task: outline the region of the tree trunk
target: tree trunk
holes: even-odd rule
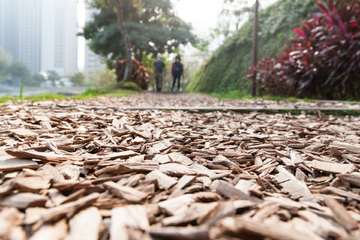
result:
[[[132,51],[130,38],[127,31],[125,27],[123,13],[123,8],[122,1],[120,0],[116,0],[117,17],[117,21],[119,26],[120,31],[123,36],[125,44],[126,58],[126,66],[124,76],[124,81],[129,81],[131,76],[132,70]]]
[[[143,55],[143,51],[141,48],[140,51],[139,59],[138,59],[141,65],[143,65],[142,61]]]
[[[257,54],[258,36],[258,10],[259,4],[258,0],[256,0],[254,8],[254,18],[253,37],[253,52],[252,56],[253,64],[253,68],[256,68],[257,62]],[[252,79],[252,83],[251,90],[252,97],[255,97],[256,95],[256,79],[257,71],[254,71]]]
[[[134,50],[133,48],[133,52],[135,56],[135,57],[140,63],[141,64],[142,64],[142,60],[143,50],[139,48],[135,48]]]

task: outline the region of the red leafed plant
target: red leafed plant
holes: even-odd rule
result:
[[[315,1],[320,11],[313,14],[312,19],[302,22],[301,27],[293,29],[297,33],[297,38],[291,40],[291,47],[286,46],[279,57],[265,58],[260,61],[255,68],[251,68],[248,72],[249,76],[252,76],[253,72],[257,70],[257,81],[260,94],[281,95],[333,99],[360,99],[360,2],[355,0],[348,2],[337,0],[329,0],[326,7],[322,2]]]

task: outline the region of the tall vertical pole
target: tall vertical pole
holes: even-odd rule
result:
[[[257,63],[257,54],[258,36],[258,14],[259,2],[260,1],[256,0],[254,8],[254,18],[253,37],[253,51],[252,57],[253,61],[252,65],[255,70]],[[254,71],[252,78],[251,91],[252,97],[256,97],[256,79],[257,71]]]

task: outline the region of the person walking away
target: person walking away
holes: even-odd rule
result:
[[[180,90],[180,80],[183,75],[183,64],[182,66],[180,55],[176,56],[175,61],[172,66],[173,84],[172,88],[172,92],[173,92],[176,84],[176,80],[178,83],[178,88],[177,92],[181,91]]]
[[[162,88],[163,74],[164,72],[164,77],[166,77],[166,68],[164,63],[161,58],[162,57],[160,53],[157,56],[158,61],[155,61],[152,67],[152,71],[153,73],[155,68],[155,73],[156,87],[158,92],[161,92]]]

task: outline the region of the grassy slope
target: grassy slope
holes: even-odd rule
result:
[[[251,57],[253,22],[252,16],[234,36],[226,40],[225,43],[216,50],[211,57],[198,71],[192,78],[187,86],[187,91],[192,91],[208,93],[223,92],[229,92],[235,90],[242,92],[242,95],[246,95],[250,90],[250,82],[247,78],[245,73],[251,65]],[[302,21],[310,18],[312,13],[317,9],[313,0],[280,0],[266,9],[260,11],[259,16],[259,46],[258,53],[259,59],[266,55],[270,56],[279,53],[285,44],[289,44],[289,39],[295,36],[292,28],[299,26]]]

